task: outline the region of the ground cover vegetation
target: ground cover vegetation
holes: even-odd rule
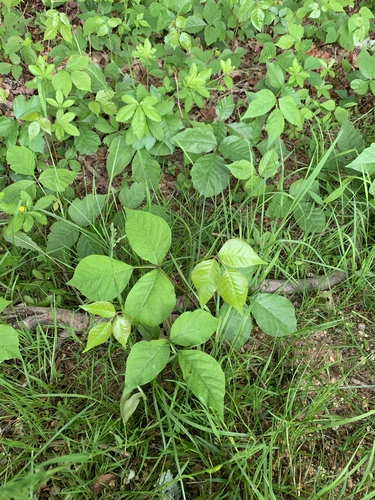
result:
[[[374,499],[375,409],[374,247],[375,195],[375,34],[373,5],[371,1],[173,0],[97,1],[3,0],[0,10],[0,208],[1,212],[0,439],[0,499],[52,498],[317,499]]]

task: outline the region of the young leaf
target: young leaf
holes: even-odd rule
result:
[[[237,178],[242,180],[247,179],[256,174],[256,171],[252,163],[252,162],[245,160],[239,160],[227,165],[233,176]]]
[[[270,90],[266,89],[263,89],[256,93],[255,99],[251,101],[247,110],[242,117],[242,119],[254,118],[260,116],[264,115],[273,108],[276,103],[276,98],[274,94]]]
[[[133,346],[130,352],[126,363],[125,378],[125,387],[124,392],[129,393],[138,386],[144,385],[155,379],[160,372],[164,369],[168,362],[170,355],[170,349],[168,341],[165,339],[160,339],[156,340],[152,340],[148,342],[144,341],[140,341]]]
[[[204,261],[200,263],[195,266],[192,272],[192,281],[194,285],[198,292],[199,300],[202,308],[212,296],[217,289],[220,281],[220,269],[219,265],[215,259],[209,259],[211,260]]]
[[[234,238],[227,241],[222,247],[218,254],[218,257],[225,265],[236,268],[243,268],[256,265],[266,264],[254,251],[250,245],[246,241],[236,238]]]
[[[197,310],[192,312],[185,312],[178,317],[172,326],[170,336],[172,343],[183,346],[190,347],[204,343],[212,336],[217,327],[218,319],[213,317],[210,313],[202,310]]]
[[[270,145],[283,133],[285,126],[285,121],[282,113],[279,108],[275,108],[270,114],[267,119],[266,126],[266,130],[268,134],[268,139]]]
[[[171,245],[171,231],[166,221],[160,217],[144,211],[126,209],[126,235],[133,251],[141,258],[150,262],[155,265],[160,265],[164,259]]]
[[[87,344],[83,352],[84,353],[93,348],[97,346],[102,344],[108,340],[111,334],[112,330],[112,323],[101,323],[90,329],[87,340]]]
[[[125,427],[129,419],[136,409],[138,405],[141,398],[144,397],[141,393],[137,393],[131,396],[132,397],[127,397],[128,393],[127,388],[120,400],[120,411],[123,423]]]
[[[293,333],[297,330],[297,325],[294,308],[291,302],[285,297],[277,295],[264,293],[257,295],[252,308],[252,313],[259,327],[267,334],[276,337],[285,336]]]
[[[272,177],[276,172],[278,168],[279,164],[278,156],[276,151],[274,149],[266,151],[259,164],[258,170],[260,175],[265,178]]]
[[[133,267],[119,261],[112,259],[108,256],[96,255],[91,255],[81,260],[76,268],[72,279],[67,284],[75,287],[90,300],[95,301],[111,301],[118,295],[122,293],[128,283],[132,273]]]
[[[91,304],[83,305],[80,306],[82,309],[91,314],[92,314],[105,318],[110,318],[115,316],[116,312],[114,306],[109,302],[103,301],[99,301]]]
[[[130,321],[126,318],[117,315],[113,323],[113,328],[112,332],[117,341],[125,348],[127,347],[127,341],[130,335],[131,331],[131,325]]]
[[[217,146],[217,142],[215,137],[212,131],[207,127],[199,127],[197,128],[193,128],[187,129],[175,135],[171,140],[175,144],[179,146],[182,150],[188,153],[194,153],[198,154],[210,152]]]
[[[194,188],[202,195],[206,197],[214,196],[221,193],[227,186],[229,182],[229,173],[225,165],[224,159],[216,153],[212,153],[200,157],[193,166],[191,170],[191,175]]]
[[[223,417],[224,406],[225,384],[225,375],[217,361],[209,355],[203,352],[195,350],[183,350],[179,352],[178,357],[184,380],[189,388],[197,398],[204,402],[209,407],[213,408],[218,411],[219,415]]]
[[[216,113],[220,121],[224,122],[226,120],[232,115],[235,106],[234,101],[232,94],[229,95],[224,97],[217,102],[216,109]]]
[[[218,288],[218,292],[225,302],[229,304],[240,312],[242,312],[242,306],[245,304],[248,292],[248,281],[245,276],[241,273],[235,270],[230,269],[226,269],[221,276]]]
[[[19,340],[17,331],[13,327],[6,325],[0,324],[0,362],[10,359],[23,359],[19,350]]]
[[[126,299],[125,306],[125,313],[133,320],[145,325],[154,326],[161,324],[169,316],[176,304],[176,298],[174,288],[172,284],[162,271],[155,269],[140,278],[130,291]]]

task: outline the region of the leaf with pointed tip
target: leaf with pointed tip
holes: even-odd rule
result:
[[[199,300],[202,308],[212,296],[217,289],[220,281],[220,267],[215,259],[209,259],[211,260],[204,261],[200,263],[195,266],[192,272],[192,281],[194,285],[198,292]]]
[[[87,340],[87,345],[83,352],[84,353],[93,348],[102,344],[108,340],[111,334],[112,330],[112,323],[99,323],[99,324],[90,329]]]
[[[178,355],[179,362],[182,370],[184,381],[196,397],[204,402],[209,407],[216,409],[221,417],[223,416],[225,388],[225,375],[217,361],[209,355],[203,352],[195,350],[181,350]]]
[[[248,292],[248,281],[245,276],[241,273],[235,270],[231,269],[226,269],[223,273],[220,279],[218,290],[219,295],[223,298],[223,300],[242,313],[242,306],[245,304]]]
[[[219,252],[218,257],[222,263],[228,266],[236,268],[243,268],[256,265],[266,264],[266,262],[261,259],[247,242],[241,239],[234,238],[227,241],[223,246]]]
[[[218,319],[213,317],[210,313],[202,310],[197,310],[192,312],[185,312],[179,316],[173,324],[171,329],[170,338],[171,342],[177,345],[190,347],[204,343],[210,338],[216,329],[218,323]]]
[[[286,297],[265,293],[257,295],[253,305],[252,313],[259,327],[267,334],[276,337],[290,335],[296,331],[297,325],[294,308],[291,302]]]

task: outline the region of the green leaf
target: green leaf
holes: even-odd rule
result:
[[[266,126],[266,130],[268,134],[268,139],[270,145],[277,139],[278,139],[283,132],[285,127],[285,121],[282,113],[279,108],[275,108],[269,115],[267,119]]]
[[[313,207],[315,206],[308,202],[302,202],[297,205],[293,211],[293,214],[297,224],[301,230],[308,234],[315,233],[321,233],[325,231],[326,227],[326,218],[324,213],[321,209]]]
[[[3,236],[6,241],[20,248],[28,250],[36,251],[40,253],[44,253],[40,247],[34,242],[30,236],[21,231],[17,231],[15,234],[4,231]]]
[[[174,308],[176,303],[176,298],[174,288],[172,284],[162,271],[155,269],[140,278],[130,291],[126,299],[125,306],[125,313],[133,320],[145,325],[154,326],[161,324],[170,315]]]
[[[63,70],[56,73],[52,78],[52,84],[55,90],[60,90],[62,91],[64,96],[67,97],[69,94],[72,88],[72,83],[70,75],[67,71]]]
[[[266,264],[254,251],[250,245],[245,241],[241,239],[229,239],[222,247],[218,254],[218,258],[220,259],[222,263],[228,266],[236,268],[245,268],[251,266],[257,265]]]
[[[125,386],[124,393],[128,394],[138,386],[144,385],[155,379],[160,372],[164,369],[168,362],[170,355],[170,349],[168,341],[165,339],[147,341],[141,341],[135,344],[132,348],[127,359],[125,374]]]
[[[72,54],[68,59],[66,66],[67,71],[77,71],[86,69],[89,63],[89,59],[85,56],[77,53],[76,54]]]
[[[126,209],[126,235],[133,251],[141,258],[150,262],[155,265],[161,265],[171,245],[171,230],[164,219],[148,212]]]
[[[276,62],[274,62],[266,61],[267,70],[266,77],[267,77],[269,81],[271,86],[277,89],[281,89],[284,85],[285,81],[285,74],[283,70],[280,65]]]
[[[6,325],[0,324],[0,362],[10,359],[23,359],[19,350],[19,340],[17,331],[13,327]]]
[[[110,301],[122,293],[129,281],[134,267],[106,256],[98,255],[90,255],[80,261],[76,268],[72,279],[67,284],[75,287],[90,300],[95,301]]]
[[[147,128],[146,121],[146,116],[143,110],[140,106],[138,106],[133,116],[131,124],[132,130],[134,134],[135,137],[140,139],[146,135],[146,126]]]
[[[9,305],[13,302],[11,301],[5,300],[5,299],[0,297],[0,313],[4,311],[8,305]]]
[[[252,9],[250,18],[253,25],[258,31],[262,31],[262,30],[264,23],[265,16],[265,12],[255,4]]]
[[[99,301],[91,304],[83,305],[80,306],[82,309],[91,314],[92,314],[105,318],[111,318],[115,316],[116,312],[114,306],[109,302],[103,301]]]
[[[340,152],[347,153],[354,150],[353,154],[355,153],[358,155],[364,150],[365,146],[365,141],[363,135],[351,122],[347,120],[343,123],[341,127],[338,135],[337,146]]]
[[[219,149],[220,153],[227,159],[233,162],[243,160],[252,161],[252,150],[249,141],[242,137],[232,136],[228,136],[223,139],[220,144]]]
[[[124,389],[123,395],[120,400],[120,411],[122,419],[124,426],[126,426],[127,422],[138,406],[140,399],[145,396],[141,393],[137,393],[128,398],[129,393],[127,389]]]
[[[235,105],[234,100],[232,94],[229,95],[224,97],[217,102],[215,111],[220,121],[224,121],[228,119],[232,114],[234,110]]]
[[[91,79],[89,75],[84,71],[73,71],[71,74],[72,83],[76,86],[77,89],[86,91],[91,92]]]
[[[12,170],[17,173],[25,175],[33,175],[35,167],[35,160],[33,152],[29,149],[21,146],[9,145],[7,149],[6,158]]]
[[[175,144],[179,146],[184,152],[189,153],[193,153],[197,154],[206,153],[211,151],[217,146],[217,142],[215,137],[212,131],[207,127],[199,127],[187,129],[175,135],[171,140]]]
[[[372,143],[371,146],[367,147],[357,158],[347,165],[346,164],[345,168],[349,168],[363,174],[371,176],[375,176],[375,143]]]
[[[248,179],[257,173],[256,172],[253,163],[246,160],[240,160],[232,163],[226,166],[228,167],[231,172],[232,175],[238,179],[245,180],[243,179]]]
[[[79,129],[80,135],[75,137],[74,144],[80,154],[85,155],[92,155],[96,153],[101,143],[100,137],[92,130],[91,130],[86,126],[80,126]]]
[[[64,169],[60,169],[52,167],[42,172],[39,177],[39,182],[46,188],[53,192],[63,192],[74,180],[79,174],[79,172],[75,172]]]
[[[217,289],[219,285],[220,279],[220,267],[215,259],[211,259],[202,262],[196,265],[193,270],[191,278],[194,285],[198,292],[198,296],[202,308],[213,295]]]
[[[161,168],[159,163],[155,160],[151,158],[150,154],[147,151],[141,150],[136,152],[132,165],[132,172],[135,179],[138,183],[143,183],[155,192],[158,188],[161,177]]]
[[[75,198],[69,207],[68,210],[69,215],[74,222],[80,227],[86,227],[93,224],[96,220],[98,216],[102,213],[106,203],[107,195],[87,194],[82,200]]]
[[[242,306],[245,304],[248,293],[248,288],[249,286],[248,281],[245,276],[241,273],[233,269],[226,269],[221,276],[218,287],[218,292],[225,302],[226,302],[239,311],[242,312]]]
[[[135,150],[132,146],[127,144],[124,136],[121,135],[114,138],[109,146],[106,167],[108,174],[109,179],[112,179],[123,172],[126,166],[128,166],[134,156]]]
[[[170,334],[170,339],[173,344],[190,347],[205,343],[212,335],[215,331],[218,324],[218,319],[213,317],[210,313],[202,310],[198,310],[191,312],[185,312],[178,317],[172,326]]]
[[[108,340],[111,334],[112,330],[112,323],[101,323],[90,329],[87,340],[87,344],[83,352],[84,353],[88,351],[94,347],[98,346],[102,344]]]
[[[203,352],[195,350],[184,350],[179,352],[178,357],[184,380],[188,387],[198,399],[204,402],[207,406],[217,410],[220,416],[223,416],[224,406],[225,384],[225,375],[217,361],[209,355]]]
[[[276,98],[274,94],[270,90],[266,89],[263,89],[256,93],[255,99],[251,101],[247,110],[241,119],[245,119],[252,118],[265,115],[276,103]]]
[[[117,315],[113,323],[113,328],[112,332],[117,341],[125,348],[127,347],[127,341],[131,333],[131,322],[126,318]]]
[[[296,331],[297,325],[294,308],[291,302],[285,297],[267,293],[257,295],[252,308],[252,313],[259,327],[267,334],[276,337],[290,335]]]
[[[50,231],[47,238],[47,245],[46,250],[47,254],[51,255],[61,251],[62,250],[70,248],[75,244],[79,236],[79,232],[78,229],[65,221],[59,221],[52,224]],[[55,254],[53,257],[57,257]]]
[[[41,107],[40,103],[39,96],[36,95],[27,100],[25,99],[24,95],[20,94],[13,101],[13,112],[16,119],[19,120],[33,121],[38,117],[41,112]]]
[[[236,349],[241,349],[245,343],[249,340],[252,329],[252,321],[250,313],[250,309],[248,306],[244,306],[241,312],[234,309],[228,304],[224,303],[220,309],[219,317],[221,321],[221,326],[220,331],[217,332],[217,335],[221,336],[227,340]]]
[[[293,125],[297,126],[298,128],[302,128],[303,123],[302,121],[301,114],[296,102],[292,96],[284,96],[278,100],[280,110],[285,119]]]
[[[371,56],[366,49],[363,48],[357,58],[357,64],[359,68],[359,69],[365,78],[367,78],[371,80],[375,79],[375,56]]]
[[[216,153],[212,153],[200,157],[194,164],[191,170],[191,175],[194,188],[202,195],[206,197],[214,196],[221,193],[227,186],[229,182],[229,173],[226,167],[224,159]]]
[[[146,187],[145,183],[134,182],[130,187],[124,186],[121,190],[119,194],[119,199],[122,206],[132,209],[138,208],[146,197]]]
[[[268,178],[273,176],[277,172],[279,165],[278,153],[274,150],[268,150],[264,155],[261,160],[258,167],[259,174],[264,178]]]

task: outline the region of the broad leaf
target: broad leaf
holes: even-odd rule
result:
[[[69,215],[74,222],[80,227],[85,227],[89,225],[94,223],[97,217],[101,214],[106,202],[106,195],[88,194],[82,200],[75,198],[69,207],[68,211]]]
[[[372,143],[371,146],[367,147],[355,160],[348,164],[345,168],[349,168],[358,172],[364,174],[371,176],[375,176],[375,143]]]
[[[278,295],[264,293],[257,296],[253,304],[252,313],[259,327],[266,333],[275,337],[285,336],[293,333],[297,330],[297,325],[294,308],[291,302],[285,297]]]
[[[80,126],[79,129],[80,135],[75,137],[74,142],[75,147],[76,147],[80,154],[85,155],[92,155],[96,153],[101,143],[100,137],[92,130],[84,126]]]
[[[103,301],[99,301],[91,304],[83,305],[80,306],[82,309],[91,314],[92,314],[105,318],[111,318],[115,316],[116,312],[114,306],[109,302]]]
[[[326,227],[326,218],[324,213],[321,209],[314,207],[314,205],[308,202],[300,202],[293,211],[293,214],[296,221],[301,230],[308,234],[311,233],[321,233],[325,231]]]
[[[56,192],[63,192],[74,180],[79,174],[78,172],[74,172],[66,169],[50,167],[41,173],[39,177],[39,181],[43,186],[51,191]]]
[[[204,343],[210,338],[217,328],[218,319],[214,317],[208,312],[201,310],[197,310],[192,312],[185,312],[178,317],[171,327],[170,339],[173,344],[190,347]]]
[[[9,145],[8,149],[7,147],[6,159],[9,164],[11,169],[15,172],[20,174],[32,176],[34,174],[35,164],[35,160],[33,152],[29,149],[21,146]]]
[[[301,113],[298,107],[296,102],[292,96],[284,96],[278,100],[280,110],[285,119],[293,125],[297,126],[298,128],[302,128],[303,122],[301,117]]]
[[[246,112],[242,117],[242,119],[254,118],[260,116],[264,115],[273,108],[276,103],[276,98],[274,94],[270,90],[266,89],[263,89],[257,92],[255,97],[250,103]]]
[[[0,362],[10,359],[23,359],[19,350],[19,340],[17,331],[13,327],[6,325],[0,324]]]
[[[242,306],[245,304],[248,293],[248,281],[245,276],[241,273],[235,270],[231,269],[226,269],[223,273],[220,280],[218,288],[218,292],[225,302],[226,302],[239,311],[242,312]]]
[[[220,121],[224,121],[228,119],[232,114],[235,106],[233,97],[231,94],[228,96],[226,96],[220,99],[217,103],[215,111]]]
[[[171,230],[165,220],[148,212],[126,209],[126,235],[133,251],[141,258],[150,262],[155,265],[160,265],[164,259],[171,245]]]
[[[145,396],[141,393],[136,393],[130,397],[127,397],[128,393],[127,389],[125,389],[123,395],[120,400],[120,411],[123,423],[126,427],[127,422],[138,406],[140,399]]]
[[[160,372],[164,369],[168,362],[170,355],[170,349],[168,341],[166,339],[150,340],[149,342],[143,341],[138,342],[132,347],[126,362],[125,379],[125,388],[124,392],[128,394],[138,386],[144,385],[155,379]]]
[[[99,323],[99,324],[90,329],[87,340],[87,344],[83,352],[84,353],[88,351],[94,347],[98,346],[102,344],[108,340],[111,334],[112,330],[112,323]]]
[[[178,357],[184,380],[189,388],[197,398],[204,402],[207,406],[217,410],[220,416],[223,416],[224,406],[225,384],[225,375],[217,361],[209,355],[203,352],[195,350],[184,350],[179,352]]]
[[[132,146],[127,144],[124,136],[116,136],[112,141],[109,147],[108,152],[106,167],[108,174],[109,180],[123,172],[125,168],[130,162],[134,155],[135,150]]]
[[[219,265],[215,259],[210,259],[197,264],[194,268],[192,272],[192,281],[194,285],[198,292],[199,300],[202,308],[212,296],[217,289],[220,281],[220,269]]]
[[[227,159],[233,162],[243,160],[252,161],[252,151],[250,143],[246,138],[230,135],[232,136],[225,137],[220,144],[219,149],[220,153]]]
[[[266,264],[254,251],[250,245],[244,240],[235,238],[236,239],[231,239],[226,242],[218,253],[218,257],[225,265],[236,268],[243,268],[256,265]]]
[[[269,144],[271,144],[277,139],[278,139],[283,132],[285,127],[285,121],[282,113],[279,108],[275,108],[270,114],[267,119],[266,126],[266,130],[268,134]]]
[[[217,142],[215,137],[212,131],[207,127],[199,127],[187,129],[175,135],[171,140],[175,144],[179,146],[182,150],[188,153],[194,153],[198,154],[210,152],[217,146]]]
[[[228,304],[224,303],[220,310],[219,317],[221,320],[221,325],[220,332],[218,331],[219,337],[220,335],[224,338],[236,349],[240,349],[249,340],[252,329],[252,321],[250,313],[250,309],[248,306],[244,306],[241,312],[233,308]]]
[[[228,167],[231,172],[232,175],[238,179],[245,180],[243,179],[248,179],[257,173],[252,162],[245,160],[240,160],[232,163],[226,166]]]
[[[191,170],[191,175],[194,187],[200,194],[206,197],[214,196],[221,193],[227,186],[229,182],[229,173],[227,168],[226,168],[224,159],[216,153],[213,153],[202,156],[196,161]]]
[[[119,194],[119,200],[122,206],[132,209],[138,208],[146,197],[146,187],[145,183],[134,182],[130,187],[124,186],[121,190]]]
[[[271,177],[277,172],[279,165],[278,155],[276,151],[272,149],[266,152],[262,158],[259,164],[258,169],[259,173],[262,177],[267,178]]]
[[[151,157],[149,153],[141,150],[137,152],[133,160],[132,165],[132,172],[134,177],[137,182],[146,184],[151,190],[157,191],[161,177],[161,168],[159,163]]]
[[[106,256],[98,255],[90,255],[80,261],[76,268],[72,279],[67,284],[75,287],[90,300],[95,301],[110,301],[122,293],[129,281],[133,270],[132,266],[126,264]]]
[[[162,271],[155,269],[140,278],[130,291],[126,299],[124,312],[133,320],[145,325],[154,326],[161,324],[165,321],[175,307],[176,301],[174,288],[172,284]]]

